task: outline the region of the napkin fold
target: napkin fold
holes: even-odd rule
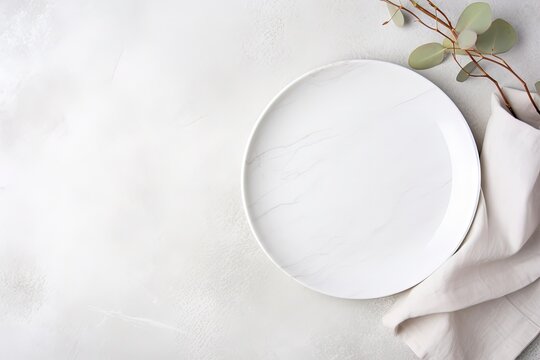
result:
[[[430,276],[417,286],[401,294],[396,302],[383,319],[383,323],[391,328],[421,359],[514,359],[540,333],[540,222],[540,118],[524,92],[512,89],[505,89],[519,120],[508,113],[496,95],[492,97],[491,114],[487,127],[480,159],[482,172],[482,191],[476,215],[468,234],[458,251]]]

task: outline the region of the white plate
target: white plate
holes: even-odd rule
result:
[[[466,234],[475,213],[480,189],[480,170],[477,150],[471,133],[462,115],[450,99],[434,84],[412,71],[390,63],[367,60],[358,60],[337,63],[310,72],[289,85],[268,106],[255,126],[246,153],[243,169],[243,198],[250,224],[260,244],[275,264],[308,288],[336,297],[357,299],[381,297],[400,292],[422,281],[455,252]]]

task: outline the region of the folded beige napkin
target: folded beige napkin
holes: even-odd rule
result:
[[[540,212],[540,118],[523,92],[511,89],[505,89],[520,121],[511,116],[504,108],[495,95],[492,100],[492,112],[487,128],[481,154],[482,188],[479,205],[471,228],[459,250],[428,278],[418,285],[400,295],[397,301],[383,319],[383,323],[394,330],[399,337],[422,359],[514,359],[540,333]]]

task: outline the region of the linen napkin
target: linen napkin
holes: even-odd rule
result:
[[[460,249],[429,277],[417,286],[401,294],[396,302],[383,319],[383,323],[394,331],[421,359],[514,359],[540,333],[540,212],[540,117],[534,110],[524,92],[511,89],[505,89],[519,120],[510,115],[496,96],[492,96],[491,115],[487,127],[480,159],[482,172],[482,192],[474,221]]]

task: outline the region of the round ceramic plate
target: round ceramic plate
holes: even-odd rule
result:
[[[450,99],[434,84],[412,71],[390,63],[367,60],[359,60],[336,63],[310,72],[286,87],[268,106],[255,126],[246,153],[243,169],[243,198],[250,224],[261,246],[276,265],[308,288],[337,297],[359,299],[387,296],[404,290],[422,281],[454,253],[466,235],[475,213],[480,191],[480,170],[477,150],[471,133],[462,115]]]

